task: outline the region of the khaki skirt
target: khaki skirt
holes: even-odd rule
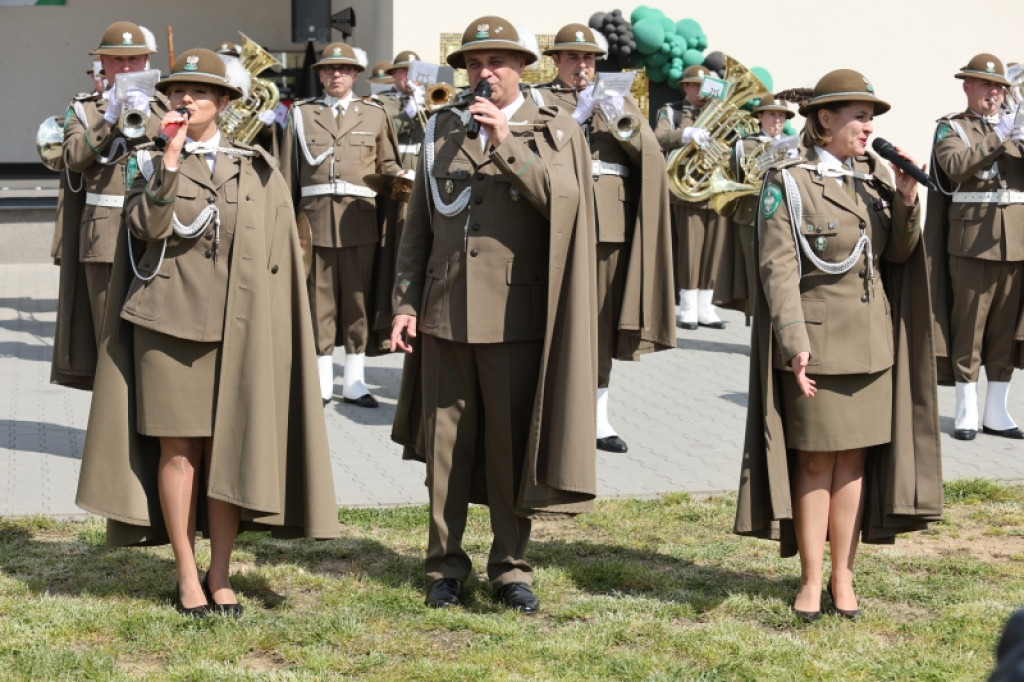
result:
[[[863,448],[890,442],[892,426],[892,371],[888,369],[874,374],[830,375],[813,375],[809,377],[816,381],[817,391],[813,399],[802,396],[792,371],[778,371],[776,376],[781,387],[784,415],[785,439],[787,448],[809,451],[831,452]]]
[[[136,395],[137,431],[146,436],[183,437],[212,437],[220,364],[221,342],[198,342],[180,339],[140,327],[135,325],[133,343]]]

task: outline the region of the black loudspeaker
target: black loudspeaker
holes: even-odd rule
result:
[[[311,41],[324,44],[331,42],[331,0],[292,0],[292,42],[297,43],[303,43]]]

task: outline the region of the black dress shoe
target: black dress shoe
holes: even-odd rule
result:
[[[1013,427],[1002,430],[993,429],[983,425],[982,430],[984,434],[998,436],[1013,439],[1024,439],[1024,431],[1017,427]]]
[[[208,611],[231,616],[237,618],[243,614],[244,608],[241,604],[237,603],[220,604],[215,601],[208,583],[208,573],[203,579],[201,585],[209,603],[208,607]]]
[[[182,615],[195,618],[205,618],[208,613],[208,605],[206,604],[194,607],[185,607],[181,599],[180,586],[177,582],[175,585],[175,593],[176,597],[175,604],[175,609]]]
[[[539,601],[532,591],[529,585],[521,582],[513,582],[503,586],[497,591],[497,595],[500,601],[508,608],[519,611],[525,615],[535,615],[539,608]]]
[[[706,323],[699,323],[699,327],[700,326],[711,329],[725,329],[725,323],[721,321]]]
[[[327,398],[329,399],[322,399],[323,402],[323,406],[326,407],[331,401],[331,399]]]
[[[831,577],[827,585],[827,592],[832,600],[836,612],[843,617],[850,620],[857,620],[861,615],[861,609],[849,610],[840,609],[838,606],[835,606],[835,600],[832,589]]]
[[[698,329],[698,323],[680,322],[677,321],[677,326],[685,330],[690,330],[690,331]]]
[[[820,610],[815,612],[797,610],[795,607],[791,607],[794,614],[802,621],[810,623],[819,620],[821,616]]]
[[[598,438],[596,441],[596,445],[597,449],[614,453],[623,453],[627,452],[628,448],[625,442],[615,434],[604,438]]]
[[[963,440],[967,441],[975,439],[977,431],[973,429],[955,429],[953,435],[954,438],[958,440]]]
[[[355,399],[353,399],[343,396],[343,401],[346,403],[354,404],[359,407],[370,408],[376,408],[379,406],[378,402],[372,394],[368,393]]]
[[[462,581],[454,578],[443,578],[434,581],[429,590],[425,602],[426,605],[434,608],[441,608],[459,606],[461,602]]]

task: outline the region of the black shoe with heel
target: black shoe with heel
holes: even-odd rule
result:
[[[202,579],[202,588],[209,602],[209,611],[231,616],[237,618],[241,616],[244,611],[244,607],[238,603],[220,604],[215,601],[208,583],[208,574]]]
[[[827,585],[827,592],[830,598],[832,599],[835,610],[840,616],[850,620],[856,620],[861,617],[861,609],[848,610],[842,609],[835,605],[835,599],[832,588],[832,582],[831,577]]]
[[[176,599],[174,605],[179,614],[195,618],[205,618],[209,611],[208,604],[204,604],[194,607],[185,607],[182,601],[179,583],[175,583],[175,593]]]

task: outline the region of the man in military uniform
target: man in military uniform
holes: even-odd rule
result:
[[[341,42],[328,44],[314,67],[325,89],[325,96],[293,104],[281,143],[281,170],[291,189],[296,207],[310,223],[314,254],[309,280],[309,291],[317,349],[321,394],[326,406],[334,394],[333,353],[338,340],[343,341],[346,351],[342,400],[363,407],[377,407],[378,403],[365,384],[364,367],[372,310],[369,301],[380,234],[375,192],[365,185],[364,177],[373,174],[399,174],[397,142],[389,117],[378,103],[356,97],[351,89],[358,73],[365,69],[365,54]]]
[[[712,302],[716,275],[724,249],[724,219],[713,210],[709,200],[691,201],[673,194],[671,200],[673,214],[675,278],[680,303],[676,323],[684,329],[694,330],[701,326],[723,330],[724,324],[717,315]],[[709,140],[709,131],[693,126],[706,103],[700,95],[701,83],[706,76],[713,75],[706,67],[695,65],[687,68],[678,83],[685,96],[684,102],[666,103],[659,112],[654,132],[665,154],[672,150],[692,144],[702,148]]]
[[[375,95],[393,90],[394,78],[388,73],[393,63],[389,60],[382,60],[375,63],[371,71],[371,75],[367,78],[367,82],[376,86],[381,86],[379,90],[373,90],[370,95]]]
[[[392,78],[393,88],[376,94],[391,118],[398,139],[401,165],[405,169],[414,170],[420,153],[427,116],[424,97],[424,86],[408,80],[410,61],[421,59],[415,52],[406,50],[399,52],[386,72]]]
[[[97,56],[110,87],[104,94],[79,95],[73,99],[66,116],[63,149],[64,163],[72,174],[80,174],[80,185],[67,187],[67,191],[83,195],[81,209],[70,210],[74,203],[69,196],[62,200],[61,223],[56,227],[62,231],[61,258],[62,267],[51,381],[74,386],[90,387],[105,305],[126,187],[126,169],[131,150],[157,137],[161,119],[168,109],[168,102],[161,94],[130,90],[123,99],[117,96],[116,75],[144,71],[155,49],[149,45],[143,28],[131,22],[116,22],[107,28],[98,47],[89,53]],[[146,118],[145,130],[135,137],[126,137],[118,126],[122,113],[129,110],[139,110]]]
[[[539,57],[521,42],[516,28],[502,18],[487,15],[471,23],[447,63],[466,70],[472,88],[485,80],[491,87],[489,98],[477,97],[466,111],[451,109],[435,114],[435,134],[423,143],[434,153],[421,156],[401,245],[395,284],[391,348],[407,352],[392,438],[406,446],[406,457],[426,460],[431,524],[425,570],[431,583],[426,602],[431,607],[457,606],[473,565],[461,545],[469,502],[489,505],[493,540],[486,570],[489,580],[504,606],[532,615],[540,605],[532,590],[533,570],[524,557],[534,514],[570,514],[589,510],[595,493],[594,410],[578,408],[591,404],[596,390],[595,263],[589,149],[579,126],[565,111],[540,107],[520,93],[520,73]],[[479,136],[471,134],[471,122],[479,125]]]
[[[590,145],[597,234],[598,355],[597,430],[597,449],[624,454],[628,448],[608,420],[609,382],[613,359],[636,360],[642,353],[675,347],[670,221],[666,168],[656,137],[630,95],[599,103],[593,100],[596,58],[606,52],[589,27],[574,22],[558,30],[551,48],[543,52],[554,60],[559,77],[538,90],[548,105],[565,109],[579,122]],[[642,238],[632,239],[638,230]]]
[[[1008,84],[1002,62],[995,55],[978,54],[954,76],[963,81],[967,110],[939,119],[933,146],[932,176],[942,192],[930,192],[925,236],[928,241],[937,332],[936,341],[940,381],[955,381],[956,410],[953,437],[963,440],[974,440],[979,426],[978,381],[981,365],[985,366],[988,388],[981,425],[983,433],[1017,439],[1024,437],[1007,410],[1008,387],[1014,368],[1021,365],[1015,331],[1021,313],[1024,278],[1024,164],[1020,146],[1024,133],[1016,123],[1014,112],[1004,114],[1001,107]]]

